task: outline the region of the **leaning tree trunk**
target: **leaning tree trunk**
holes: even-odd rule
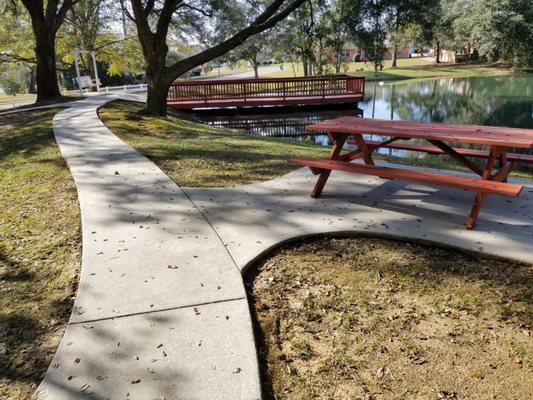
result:
[[[436,62],[437,64],[441,62],[440,59],[440,42],[438,39],[436,42]]]
[[[37,102],[49,100],[57,98],[61,96],[59,89],[57,78],[55,42],[55,34],[50,29],[43,29],[40,34],[36,34],[36,48],[35,46],[36,62]]]
[[[254,71],[254,76],[257,80],[259,77],[258,68],[259,64],[258,63],[255,59],[251,61],[252,66]]]
[[[396,45],[395,44],[393,48],[392,61],[392,68],[396,68],[397,66],[397,56],[398,46]]]

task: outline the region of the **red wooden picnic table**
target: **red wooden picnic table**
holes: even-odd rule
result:
[[[524,186],[507,182],[507,178],[516,162],[533,162],[533,155],[516,154],[507,152],[509,148],[533,149],[533,129],[484,126],[397,121],[352,117],[344,117],[307,126],[309,130],[328,133],[334,143],[329,158],[296,157],[289,160],[291,164],[308,166],[319,177],[311,195],[314,199],[320,196],[332,170],[338,170],[377,176],[387,179],[399,179],[424,183],[451,186],[476,191],[476,196],[466,225],[467,229],[472,229],[475,225],[481,205],[487,196],[492,193],[517,197]],[[423,172],[410,169],[376,166],[372,158],[372,152],[380,148],[390,148],[424,152],[432,154],[447,154],[480,177],[473,178],[434,172]],[[455,142],[461,144],[486,145],[490,150],[478,150],[451,146],[445,142]],[[365,140],[363,134],[372,134],[389,137],[381,142]],[[358,149],[342,153],[343,147],[350,136]],[[424,139],[431,145],[422,145],[410,143],[399,143],[400,140]],[[485,167],[480,167],[467,157],[486,158]],[[362,159],[365,164],[353,163],[356,159]]]

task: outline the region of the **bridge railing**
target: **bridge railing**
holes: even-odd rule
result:
[[[278,78],[211,80],[177,81],[170,86],[167,98],[168,102],[191,101],[209,101],[237,99],[242,100],[264,98],[273,98],[281,100],[298,97],[318,97],[352,95],[362,95],[364,91],[364,78],[345,75],[290,78]]]

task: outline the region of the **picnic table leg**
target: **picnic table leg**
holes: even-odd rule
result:
[[[359,150],[363,153],[362,157],[366,165],[369,165],[374,166],[375,164],[372,158],[371,154],[372,150],[370,149],[369,148],[362,135],[360,134],[355,134],[354,136],[353,134],[354,140]]]
[[[481,179],[486,180],[490,180],[502,182],[507,182],[507,176],[511,171],[514,163],[507,161],[505,148],[498,146],[492,146],[491,149],[490,154],[482,171]],[[487,198],[489,193],[481,191],[478,191],[472,207],[471,212],[467,221],[466,228],[470,230],[474,228],[480,209],[482,203]],[[499,171],[493,175],[492,171],[497,160],[499,164]]]
[[[331,170],[326,170],[322,169],[317,171],[320,175],[310,196],[317,199],[321,194],[326,183],[331,173]],[[346,140],[349,135],[345,134],[338,134],[334,136],[330,134],[330,136],[335,142],[333,147],[330,153],[330,158],[333,160],[339,159],[340,154]]]
[[[478,217],[481,205],[487,196],[488,194],[484,192],[477,192],[476,195],[470,214],[467,221],[466,228],[466,229],[470,230],[474,228]]]

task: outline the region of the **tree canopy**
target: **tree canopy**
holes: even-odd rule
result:
[[[370,61],[376,70],[381,68],[384,59],[392,58],[394,67],[398,50],[402,48],[431,50],[438,63],[441,49],[455,52],[467,59],[502,63],[517,69],[530,69],[533,63],[533,8],[530,0],[239,0],[233,1],[205,0],[0,0],[0,13],[3,20],[0,26],[0,72],[13,65],[26,73],[28,89],[37,85],[39,101],[59,96],[59,83],[71,87],[73,66],[73,49],[78,48],[94,52],[105,77],[115,75],[119,81],[127,82],[137,77],[145,79],[149,85],[148,106],[152,113],[165,114],[164,101],[168,87],[174,80],[195,68],[225,60],[242,59],[248,61],[257,74],[260,60],[300,61],[305,75],[339,73],[343,71],[343,64],[349,61],[347,49],[355,49],[364,61]],[[96,77],[89,57],[82,57],[82,64],[86,74]]]

